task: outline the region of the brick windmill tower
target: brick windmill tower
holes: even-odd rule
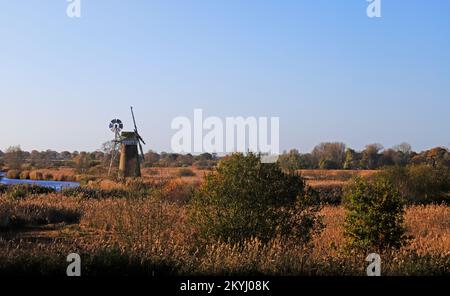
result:
[[[121,131],[123,125],[120,120],[116,119],[112,120],[110,126],[111,130],[115,133],[115,138],[109,172],[110,176],[112,165],[119,152],[116,148],[120,147],[119,176],[119,178],[128,178],[126,177],[136,178],[141,176],[141,168],[140,170],[141,163],[144,159],[144,154],[142,144],[146,145],[145,142],[140,135],[138,131],[133,110],[131,106],[131,110],[134,126],[134,131],[131,132],[127,131]],[[119,121],[120,125],[115,124],[115,121]]]

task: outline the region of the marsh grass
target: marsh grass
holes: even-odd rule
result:
[[[276,236],[265,242],[252,237],[238,243],[220,241],[204,242],[199,239],[198,229],[189,222],[186,204],[171,196],[175,185],[166,182],[155,187],[153,183],[131,182],[125,186],[124,192],[116,192],[110,196],[111,192],[94,191],[94,198],[87,198],[82,194],[55,193],[37,194],[27,194],[23,199],[9,200],[4,192],[0,198],[0,225],[6,225],[7,233],[0,231],[0,274],[45,274],[64,275],[67,266],[66,255],[75,251],[83,257],[83,275],[288,275],[365,275],[365,254],[344,252],[343,225],[346,211],[341,206],[324,206],[318,214],[323,217],[324,228],[319,232],[315,233],[311,242],[305,245],[298,244],[294,238]],[[450,263],[450,207],[445,205],[427,205],[423,206],[408,206],[405,215],[407,234],[413,237],[409,244],[394,252],[382,254],[382,275],[448,275]],[[51,231],[41,227],[49,223],[58,223]],[[22,219],[15,227],[10,222],[12,216]],[[30,225],[38,230],[29,229]]]

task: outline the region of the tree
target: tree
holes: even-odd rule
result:
[[[4,155],[3,157],[5,164],[9,169],[13,169],[20,170],[23,163],[24,163],[25,159],[25,153],[22,151],[20,146],[11,146],[6,150]]]
[[[384,169],[379,175],[380,178],[383,178],[392,184],[400,193],[403,199],[409,203],[416,204],[439,203],[443,202],[450,203],[450,198],[448,194],[450,190],[450,170],[445,167],[434,167],[424,164],[420,164],[418,165],[410,165],[405,167],[395,166]]]
[[[60,153],[60,155],[61,159],[65,160],[68,161],[66,160],[71,160],[72,156],[72,154],[68,151],[64,151]]]
[[[194,160],[194,159],[193,155],[189,154],[185,154],[187,155],[179,155],[178,160],[178,161],[180,165],[185,167],[187,166],[191,166],[193,164]]]
[[[92,162],[89,154],[85,152],[81,152],[76,156],[75,157],[73,160],[77,169],[79,173],[86,173],[87,171],[91,166]]]
[[[298,150],[294,149],[293,149],[286,153],[286,152],[279,156],[278,162],[281,168],[288,171],[292,171],[299,170],[301,167],[301,156]]]
[[[403,142],[405,143],[402,143],[393,147],[392,149],[395,151],[403,153],[404,155],[408,155],[411,154],[412,150],[412,148],[410,144]]]
[[[205,176],[204,181],[192,199],[190,205],[190,214],[191,220],[199,229],[199,233],[204,239],[213,240],[219,239],[224,241],[239,242],[251,237],[255,237],[267,241],[282,229],[282,234],[290,234],[305,241],[309,240],[311,232],[317,221],[315,210],[308,211],[306,203],[302,201],[305,196],[305,184],[300,176],[283,172],[278,164],[262,164],[260,156],[250,153],[246,155],[238,153],[225,158],[219,162],[216,171]]]
[[[157,153],[151,150],[145,154],[145,166],[149,167],[156,166],[158,163],[160,159],[160,155]]]
[[[350,148],[347,148],[345,155],[345,160],[343,168],[347,170],[353,170],[358,169],[360,168],[360,164],[361,158],[360,154],[358,153],[354,150]]]
[[[395,146],[391,149],[389,149],[383,152],[383,154],[381,158],[381,166],[392,165],[397,165],[404,166],[408,164],[413,154],[413,152],[410,144],[406,143],[402,143],[400,144]]]
[[[425,159],[427,163],[428,164],[434,167],[443,166],[447,166],[447,168],[450,164],[450,157],[449,152],[446,148],[438,147],[430,150],[425,153]]]
[[[309,153],[305,153],[307,154],[301,154],[300,157],[300,168],[303,169],[313,169],[314,167],[314,163],[312,155]]]
[[[320,169],[331,170],[335,169],[333,170],[339,169],[341,168],[340,164],[335,161],[328,159],[322,159],[319,163],[319,167]]]
[[[383,145],[375,143],[377,144],[371,144],[367,145],[365,149],[362,153],[362,165],[368,169],[374,169],[378,168],[378,161],[380,157],[380,156],[379,152],[383,149]]]
[[[343,143],[335,142],[333,143],[322,143],[318,145],[313,149],[312,154],[316,164],[320,166],[323,165],[323,168],[327,168],[331,166],[336,169],[342,168],[344,164],[345,159],[346,145]]]
[[[398,165],[402,162],[402,157],[401,153],[392,149],[386,149],[388,150],[384,150],[380,157],[379,156],[378,165],[381,167],[389,166]]]
[[[405,244],[406,240],[404,222],[404,201],[397,190],[389,181],[384,178],[375,178],[369,181],[360,178],[356,178],[353,183],[346,191],[344,195],[344,205],[346,209],[346,215],[344,227],[344,233],[348,246],[353,249],[358,249],[366,251],[372,251],[380,253],[385,250],[393,248],[398,248]]]
[[[210,153],[203,153],[199,155],[196,158],[196,160],[211,160],[213,159],[213,155]]]

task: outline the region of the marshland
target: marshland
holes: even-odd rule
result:
[[[45,152],[39,153],[41,160],[33,160],[16,146],[2,154],[2,163],[8,177],[79,181],[81,186],[60,191],[38,186],[0,186],[0,274],[33,274],[64,275],[67,267],[66,256],[71,253],[79,253],[82,259],[82,273],[86,275],[366,275],[366,256],[373,251],[381,254],[383,275],[448,275],[450,263],[450,225],[448,153],[423,152],[419,153],[395,151],[400,163],[389,166],[382,164],[391,152],[377,152],[377,167],[344,168],[346,158],[333,169],[320,167],[337,159],[315,161],[316,156],[326,157],[327,153],[316,152],[309,156],[293,151],[281,155],[278,164],[261,164],[258,155],[234,154],[220,159],[211,155],[194,156],[149,154],[141,178],[121,179],[106,176],[107,155],[99,153],[66,154],[66,159],[44,158]],[[369,217],[358,211],[357,207],[379,210]],[[365,220],[369,230],[363,233],[354,227]],[[304,165],[310,156],[312,168]]]

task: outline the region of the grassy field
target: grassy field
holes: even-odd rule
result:
[[[307,246],[297,246],[294,240],[274,238],[266,244],[252,238],[238,245],[221,242],[207,243],[200,240],[195,226],[188,222],[187,205],[191,192],[200,182],[207,171],[192,169],[193,174],[176,168],[146,168],[142,180],[122,183],[101,179],[90,181],[89,186],[97,191],[29,195],[16,198],[9,193],[1,194],[0,202],[0,274],[65,274],[67,254],[75,252],[82,256],[84,274],[210,275],[253,275],[257,274],[278,275],[365,275],[365,254],[350,253],[344,249],[343,226],[345,211],[342,206],[324,206],[321,210],[324,227]],[[445,205],[429,205],[424,206],[408,206],[405,217],[408,233],[412,238],[409,244],[396,252],[382,254],[384,275],[419,275],[450,274],[450,207]],[[368,176],[374,171],[301,171],[302,175],[314,186],[337,182],[344,183],[357,174]]]

